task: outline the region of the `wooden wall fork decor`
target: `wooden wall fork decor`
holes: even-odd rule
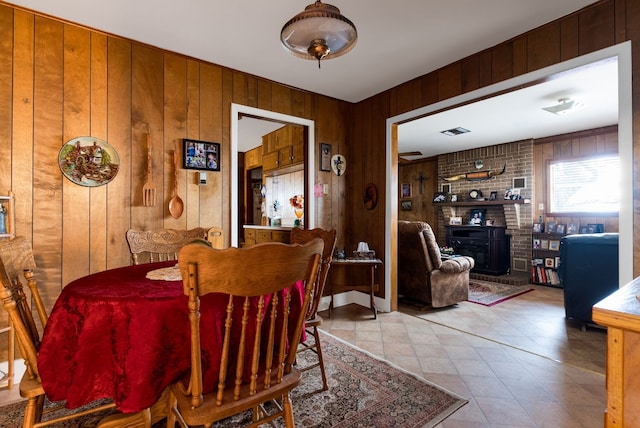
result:
[[[150,133],[146,133],[147,153],[147,172],[146,181],[143,186],[143,206],[155,206],[156,200],[156,190],[155,185],[153,181],[152,168],[152,145],[151,140]]]

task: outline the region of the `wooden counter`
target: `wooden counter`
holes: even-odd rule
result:
[[[637,297],[640,293],[640,278],[637,278],[594,305],[592,315],[594,322],[607,327],[607,377],[606,381],[607,393],[607,408],[605,414],[605,427],[635,427],[640,426],[640,301]]]
[[[257,244],[255,243],[268,242],[277,242],[290,243],[290,234],[292,227],[251,225],[244,225],[244,246],[249,246]]]

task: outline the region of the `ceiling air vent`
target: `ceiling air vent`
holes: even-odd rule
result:
[[[470,132],[469,130],[461,127],[457,127],[447,130],[441,131],[441,133],[442,133],[449,136],[454,136]]]

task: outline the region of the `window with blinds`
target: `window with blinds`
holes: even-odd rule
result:
[[[560,214],[565,213],[618,213],[620,197],[620,167],[618,155],[566,160],[550,161],[549,166],[548,197],[550,213]]]

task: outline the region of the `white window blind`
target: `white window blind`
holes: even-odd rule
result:
[[[549,166],[549,193],[550,213],[611,213],[619,211],[620,191],[620,168],[619,159],[617,155],[575,160],[552,161]]]

